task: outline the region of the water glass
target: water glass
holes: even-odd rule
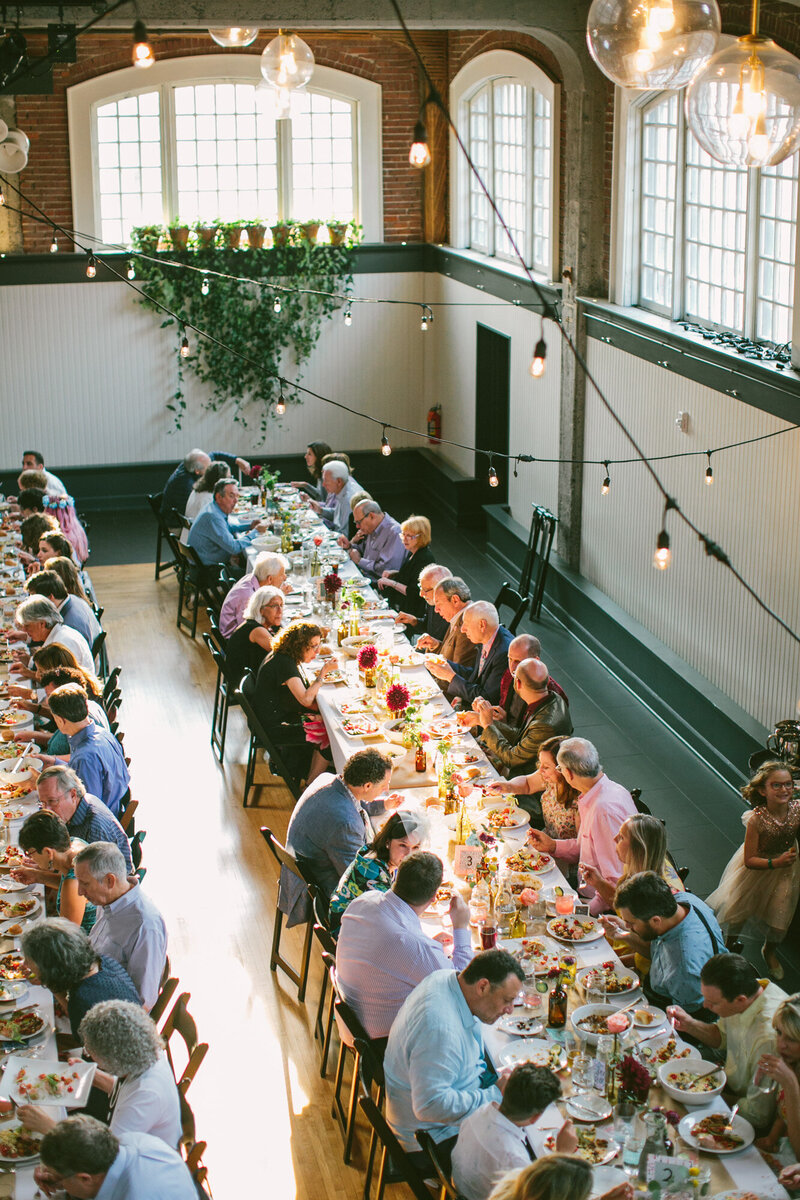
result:
[[[555,910],[558,915],[572,915],[575,904],[575,897],[573,893],[568,893],[563,895],[556,895],[554,903]]]
[[[537,989],[535,977],[526,979],[523,984],[522,990],[523,1006],[531,1015],[537,1015],[542,1013],[543,1009],[543,1001],[542,996]]]
[[[634,1127],[628,1134],[624,1141],[622,1155],[622,1164],[625,1174],[631,1179],[635,1178],[639,1172],[640,1161],[645,1145],[645,1139],[643,1133]]]
[[[752,1087],[756,1092],[767,1096],[777,1088],[777,1081],[759,1068],[757,1068],[752,1081]]]
[[[572,1063],[572,1081],[575,1091],[583,1093],[590,1091],[592,1087],[594,1075],[594,1068],[593,1059],[585,1053],[580,1053],[575,1056]]]

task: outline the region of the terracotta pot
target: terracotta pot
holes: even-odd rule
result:
[[[263,247],[264,240],[266,229],[265,225],[258,224],[245,227],[249,246],[252,249],[259,249]]]
[[[306,240],[312,244],[316,243],[318,234],[320,227],[320,223],[316,222],[309,222],[301,225],[300,227]]]
[[[174,249],[180,250],[187,248],[190,231],[188,226],[182,225],[168,228],[168,234]]]
[[[271,228],[273,242],[273,246],[278,247],[282,247],[288,245],[291,230],[290,226],[282,225],[273,225]]]
[[[329,236],[331,245],[342,245],[345,239],[348,227],[346,223],[333,222],[328,224]]]
[[[237,229],[225,230],[225,240],[228,247],[232,249],[237,249],[240,247],[241,239],[241,228]]]
[[[142,252],[149,254],[153,254],[157,252],[161,235],[155,234],[151,236],[142,236],[139,241]]]
[[[213,225],[211,226],[201,226],[196,229],[197,238],[202,247],[209,247],[213,245],[216,238],[217,227]]]

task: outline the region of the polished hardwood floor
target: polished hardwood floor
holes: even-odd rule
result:
[[[121,724],[132,766],[134,796],[140,801],[136,827],[148,830],[144,843],[145,887],[168,921],[170,962],[183,990],[191,993],[190,1009],[210,1050],[189,1093],[200,1139],[208,1142],[209,1183],[217,1200],[265,1193],[279,1200],[357,1200],[363,1187],[362,1164],[367,1138],[363,1125],[352,1165],[342,1164],[342,1137],[330,1114],[334,1060],[327,1081],[319,1077],[319,1050],[312,1033],[322,966],[316,951],[306,1003],[298,1005],[295,988],[284,975],[270,973],[269,962],[277,873],[258,828],[265,825],[284,835],[293,800],[284,786],[267,786],[257,794],[257,806],[243,810],[241,801],[248,734],[241,713],[232,710],[224,768],[219,766],[209,744],[215,670],[199,631],[195,642],[176,628],[177,582],[169,575],[154,582],[152,565],[93,567],[92,576],[99,601],[104,607],[111,665],[122,666]],[[299,956],[300,936],[291,930],[284,943]],[[390,1194],[403,1200],[411,1193],[394,1186]]]

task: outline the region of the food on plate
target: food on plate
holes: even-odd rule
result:
[[[627,991],[636,986],[636,981],[632,975],[617,971],[614,961],[603,963],[581,975],[581,981],[584,988],[596,990],[602,989],[608,994],[615,994]]]
[[[9,937],[15,937],[20,936],[23,932],[23,927],[18,923],[8,926],[4,931],[4,936]]]
[[[23,955],[19,952],[13,951],[1,956],[0,957],[0,979],[4,979],[9,981],[26,980],[32,978],[32,974],[26,965]]]
[[[486,818],[490,826],[497,829],[510,828],[516,828],[523,824],[524,813],[514,805],[488,811]]]
[[[39,1150],[41,1135],[32,1133],[22,1126],[17,1126],[0,1131],[0,1159],[15,1160],[37,1157]]]
[[[0,726],[12,727],[30,720],[30,713],[13,707],[10,707],[0,714]],[[9,659],[0,656],[0,661],[9,661]]]
[[[10,844],[4,848],[0,860],[0,867],[15,867],[21,865],[25,855],[19,846]]]
[[[15,1078],[16,1092],[28,1102],[35,1102],[45,1098],[58,1099],[67,1097],[75,1091],[76,1084],[80,1079],[80,1073],[76,1071],[62,1073],[37,1073],[35,1067],[21,1067]]]
[[[609,1032],[608,1025],[608,1017],[614,1014],[607,1012],[603,1013],[592,1013],[580,1019],[577,1023],[578,1027],[584,1031],[595,1034],[606,1034]],[[630,1026],[630,1019],[628,1014],[618,1014],[626,1020],[628,1029]]]
[[[10,821],[17,820],[23,817],[25,811],[21,808],[18,807],[14,808],[5,808],[0,811],[0,815],[4,821]]]
[[[15,1041],[36,1036],[45,1026],[45,1020],[38,1012],[32,1011],[15,1013],[0,1019],[0,1040]]]
[[[637,1009],[634,1013],[634,1019],[637,1024],[641,1026],[649,1026],[659,1021],[658,1015],[646,1009]]]
[[[36,909],[38,902],[36,897],[26,897],[15,902],[4,900],[0,900],[0,919],[4,920],[25,917]]]
[[[350,736],[360,736],[377,732],[378,726],[375,720],[366,716],[351,716],[345,718],[342,722],[342,728],[344,732]]]
[[[357,698],[344,701],[337,706],[343,714],[362,714],[371,712],[371,703],[365,698]]]
[[[578,1145],[575,1154],[594,1166],[608,1159],[611,1147],[609,1139],[599,1136],[594,1125],[576,1128],[575,1132],[578,1139]],[[555,1152],[556,1132],[548,1135],[545,1141],[545,1148],[549,1154]]]
[[[428,726],[428,732],[433,739],[441,740],[452,736],[455,732],[452,720],[446,719],[432,721]]]
[[[717,1071],[713,1071],[708,1074],[702,1074],[688,1070],[666,1073],[665,1080],[675,1089],[692,1093],[704,1093],[716,1090],[720,1084],[720,1077]]]
[[[528,847],[523,847],[508,856],[505,861],[506,869],[513,871],[528,871],[541,872],[549,869],[553,862],[552,856]]]
[[[538,892],[542,887],[542,881],[537,877],[531,874],[523,872],[511,872],[508,877],[507,881],[509,889],[514,897],[518,897],[527,889],[531,889]]]
[[[726,1132],[729,1115],[722,1113],[713,1113],[703,1118],[691,1128],[691,1134],[700,1145],[708,1149],[719,1151],[730,1151],[744,1145],[744,1139],[731,1132]]]
[[[517,1061],[523,1061],[536,1066],[548,1067],[552,1070],[559,1070],[564,1060],[564,1049],[557,1043],[544,1042],[528,1041],[524,1048],[519,1053]],[[531,1018],[531,1020],[541,1023],[541,1018]]]
[[[328,672],[322,681],[323,684],[332,684],[345,682],[345,679],[340,670],[335,669]]]
[[[6,1003],[15,1001],[17,999],[17,995],[11,990],[2,984],[0,984],[0,1003]]]
[[[31,780],[24,780],[21,782],[0,784],[0,800],[4,803],[8,801],[18,799],[26,795],[32,790],[33,784]]]
[[[538,1030],[542,1024],[542,1017],[531,1017],[523,1018],[513,1018],[513,1026],[517,1032],[522,1033]]]
[[[646,1045],[642,1046],[641,1054],[654,1064],[662,1064],[674,1059],[680,1059],[690,1056],[692,1052],[691,1047],[687,1046],[680,1050],[677,1049],[677,1040],[671,1036],[664,1045],[657,1049]]]
[[[598,933],[598,923],[593,919],[588,918],[584,919],[572,917],[570,918],[556,918],[550,922],[548,928],[558,938],[571,941],[581,941]]]

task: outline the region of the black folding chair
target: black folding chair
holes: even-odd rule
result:
[[[283,758],[279,748],[266,733],[252,703],[254,681],[251,671],[246,671],[239,687],[234,694],[234,700],[241,705],[250,731],[250,739],[242,805],[247,806],[250,792],[254,786],[267,786],[262,783],[256,785],[254,779],[259,749],[263,750],[269,759],[270,771],[282,779],[296,800],[302,793],[302,782],[289,767]]]
[[[93,660],[99,677],[104,680],[107,678],[109,666],[106,648],[105,644],[107,636],[106,631],[101,631],[92,643],[91,651]]]
[[[103,704],[105,705],[107,698],[118,689],[119,677],[121,673],[121,667],[116,666],[109,674],[105,682],[103,690]]]
[[[147,494],[147,500],[157,522],[157,535],[155,565],[155,579],[158,580],[161,572],[169,570],[179,570],[179,564],[175,544],[175,538],[161,513],[161,509],[163,501],[163,492],[155,494]],[[162,542],[166,542],[172,554],[172,558],[162,562]]]
[[[263,826],[260,831],[278,865],[279,870],[276,906],[270,961],[270,968],[274,973],[279,966],[284,972],[297,986],[299,1003],[304,1001],[307,985],[313,929],[313,915],[310,915],[306,923],[306,929],[299,970],[281,956],[280,947],[284,915],[280,907],[280,870],[284,867],[307,886],[307,882],[291,852],[274,836],[269,828]]]
[[[210,607],[216,607],[214,589],[219,573],[219,566],[203,564],[193,547],[176,542],[181,562],[179,577],[179,586],[177,628],[188,630],[192,638],[196,637],[196,632],[200,600]],[[187,603],[190,611],[190,617],[184,616],[184,608]]]
[[[438,1145],[427,1130],[417,1130],[414,1135],[422,1150],[431,1163],[441,1187],[439,1200],[464,1200],[458,1192],[452,1179],[451,1173],[442,1160]]]
[[[378,1083],[372,1072],[368,1047],[362,1043],[359,1047],[361,1092],[359,1102],[373,1130],[374,1142],[370,1149],[365,1183],[364,1200],[368,1200],[376,1147],[379,1141],[382,1147],[378,1172],[378,1185],[375,1200],[383,1200],[386,1183],[406,1182],[416,1200],[431,1200],[431,1193],[422,1174],[400,1144],[387,1122],[379,1105],[371,1095],[373,1082]],[[380,1080],[382,1086],[383,1080],[381,1069]]]
[[[512,619],[504,623],[511,633],[515,634],[527,606],[531,599],[530,595],[523,595],[505,580],[494,602],[495,608],[499,610],[504,606],[512,609]]]
[[[313,931],[322,949],[323,970],[313,1036],[320,1041],[320,1077],[326,1078],[328,1061],[334,1018],[335,990],[328,987],[330,966],[335,963],[336,941],[330,931],[315,920]],[[314,893],[313,885],[309,885],[309,892]]]
[[[229,707],[238,704],[236,687],[228,677],[226,666],[226,656],[224,650],[217,645],[212,633],[204,632],[203,638],[211,654],[217,669],[211,731],[211,745],[220,763],[223,763],[227,730]]]

